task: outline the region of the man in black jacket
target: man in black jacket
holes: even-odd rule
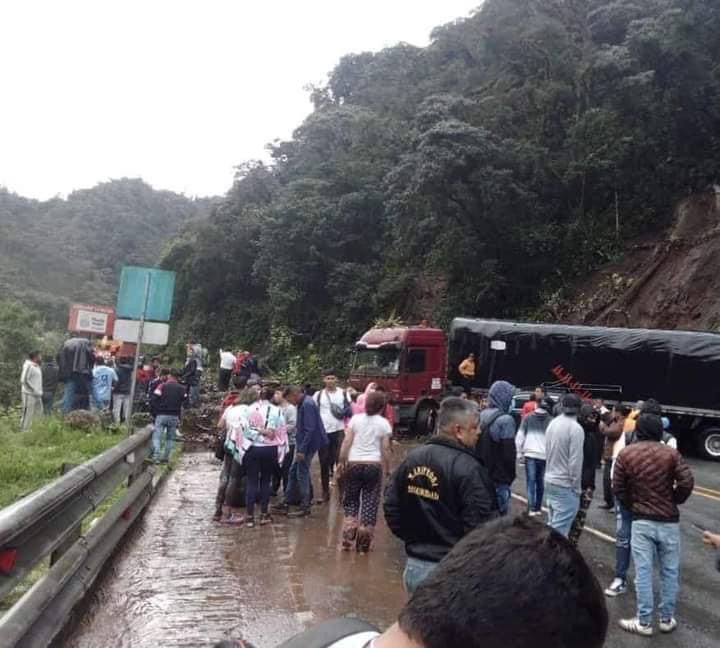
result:
[[[438,416],[438,434],[423,445],[412,450],[391,477],[385,492],[384,512],[389,527],[394,534],[404,541],[408,558],[403,576],[405,588],[410,594],[462,537],[479,525],[497,515],[497,504],[493,485],[482,462],[474,451],[478,436],[478,412],[475,404],[462,398],[450,397],[443,401]]]
[[[154,428],[152,436],[153,458],[156,463],[167,463],[174,447],[181,410],[186,398],[186,388],[178,382],[178,372],[173,369],[168,377],[166,382],[159,384],[151,395],[151,406],[155,416]],[[164,449],[161,456],[161,450],[163,435],[165,438]]]

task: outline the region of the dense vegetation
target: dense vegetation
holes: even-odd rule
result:
[[[716,180],[720,133],[720,4],[713,0],[487,0],[472,17],[434,29],[431,46],[423,49],[403,44],[378,52],[346,55],[333,70],[326,85],[312,90],[315,109],[289,140],[272,146],[272,164],[250,162],[242,166],[232,189],[195,236],[177,244],[163,263],[179,272],[178,314],[182,332],[198,336],[207,344],[244,343],[277,355],[314,342],[326,350],[343,346],[377,317],[395,313],[412,320],[426,317],[441,325],[454,315],[533,316],[571,280],[621,252],[623,240],[647,229],[660,230],[667,224],[675,200]]]
[[[48,320],[48,325],[63,327],[67,321],[68,303],[74,301],[114,304],[119,267],[126,264],[155,265],[164,251],[163,246],[168,239],[175,237],[185,224],[201,217],[208,208],[208,200],[194,201],[169,191],[157,191],[140,180],[122,179],[100,184],[90,189],[75,191],[65,199],[55,198],[44,202],[24,198],[0,188],[0,298],[17,300],[37,311]]]

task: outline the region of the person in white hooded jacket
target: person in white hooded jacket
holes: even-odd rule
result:
[[[41,357],[40,352],[34,351],[28,355],[28,359],[23,364],[20,381],[21,385],[22,408],[21,429],[24,431],[30,429],[33,418],[41,416],[43,412],[42,398],[43,394],[42,383],[42,372],[40,367]]]
[[[524,459],[526,474],[526,482],[529,516],[542,516],[542,506],[544,491],[544,477],[546,461],[546,448],[545,431],[552,418],[551,412],[555,402],[547,398],[539,402],[535,410],[534,410],[522,420],[516,438],[517,457]]]

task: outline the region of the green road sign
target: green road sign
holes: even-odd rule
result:
[[[152,321],[163,322],[170,321],[175,283],[175,272],[139,267],[127,266],[122,268],[116,310],[118,318],[127,319],[138,319],[142,317],[145,297],[146,277],[150,281],[145,319]]]

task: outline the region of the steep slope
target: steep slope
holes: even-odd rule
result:
[[[0,188],[0,294],[3,299],[16,299],[40,311],[53,323],[61,323],[66,316],[68,302],[76,300],[110,303],[114,301],[118,270],[122,265],[131,264],[155,265],[167,241],[177,235],[183,226],[201,220],[209,209],[209,200],[192,200],[169,191],[157,191],[139,179],[122,179],[100,184],[90,189],[72,192],[65,200],[57,198],[43,202],[27,199]]]
[[[575,287],[575,291],[555,315],[560,319],[589,324],[678,329],[720,330],[720,215],[720,186],[706,192],[691,196],[679,203],[675,213],[675,222],[670,229],[654,239],[633,245],[623,261],[602,268]]]
[[[272,144],[270,164],[248,163],[241,168],[231,191],[195,235],[176,245],[162,263],[178,273],[175,334],[200,337],[207,346],[242,345],[261,350],[279,364],[296,355],[320,353],[329,365],[366,326],[393,313],[406,320],[428,319],[441,326],[456,316],[529,318],[560,289],[609,261],[628,239],[665,231],[672,219],[671,207],[678,199],[718,181],[717,163],[720,135],[720,2],[709,0],[486,0],[473,16],[434,29],[428,48],[401,45],[342,57],[324,86],[313,88],[314,111],[287,140]],[[646,311],[698,310],[691,301],[674,303],[668,293],[664,301],[629,312],[630,321],[650,321]],[[654,257],[660,268],[687,242],[677,241]],[[644,267],[654,250],[638,249],[628,263]],[[703,282],[701,264],[692,276]],[[612,286],[613,297],[626,289]]]

